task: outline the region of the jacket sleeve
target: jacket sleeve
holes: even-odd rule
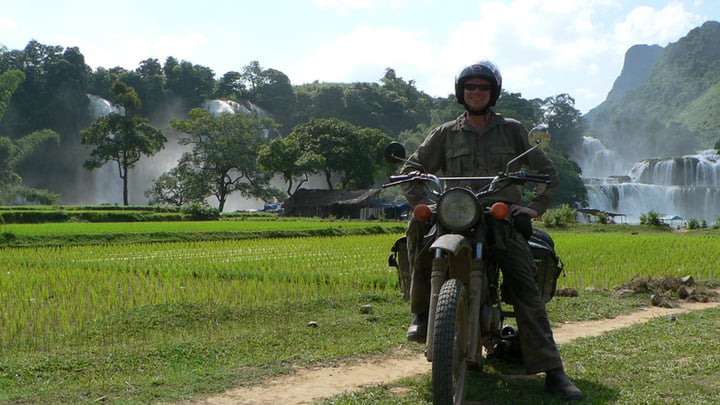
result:
[[[550,183],[536,183],[531,201],[527,206],[538,212],[538,216],[541,216],[551,205],[559,183],[559,174],[553,162],[543,150],[537,149],[526,155],[526,162],[529,169],[533,173],[550,175]],[[525,135],[523,141],[525,145],[526,149],[531,147]]]
[[[423,169],[422,172],[435,174],[442,169],[444,154],[443,140],[444,136],[443,126],[439,126],[432,130],[422,143],[418,147],[416,151],[407,159],[421,165]],[[426,185],[421,182],[406,183],[402,185],[404,195],[410,204],[414,206],[420,203],[430,204],[435,202],[431,199],[431,195]],[[406,163],[401,167],[401,174],[407,174],[413,171],[417,171],[418,168]]]

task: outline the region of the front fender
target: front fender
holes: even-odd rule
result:
[[[458,254],[463,248],[472,249],[472,244],[470,239],[464,236],[456,234],[444,234],[439,237],[435,240],[431,246],[431,248],[441,249],[454,255],[457,256]]]

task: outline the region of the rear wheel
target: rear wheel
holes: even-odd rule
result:
[[[450,279],[442,287],[438,298],[435,319],[432,365],[432,380],[433,404],[463,404],[465,398],[467,365],[466,359],[467,345],[467,309],[465,289],[461,281],[454,279]]]

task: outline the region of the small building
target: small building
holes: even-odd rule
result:
[[[625,223],[626,218],[626,214],[608,212],[599,210],[597,209],[584,208],[580,209],[577,209],[578,218],[579,222],[600,222],[599,218],[603,218],[607,223],[619,223],[615,218],[619,218],[620,223]]]
[[[686,227],[686,225],[683,218],[677,215],[665,215],[667,216],[660,217],[659,220],[662,224],[665,224],[671,227],[679,229],[682,227]]]
[[[286,216],[292,216],[348,218],[363,219],[379,219],[385,216],[385,205],[379,197],[380,188],[358,190],[331,190],[309,189],[299,189],[287,200],[281,205]]]

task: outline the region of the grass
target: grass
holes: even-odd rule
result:
[[[717,335],[720,328],[720,309],[715,308],[679,315],[675,318],[660,317],[636,326],[608,332],[599,337],[583,338],[560,346],[567,372],[584,394],[583,404],[635,404],[639,403],[666,404],[715,404],[720,402],[720,342]],[[469,375],[467,401],[474,403],[552,404],[565,402],[543,393],[543,378],[539,376],[527,376],[515,365],[490,360],[481,372],[472,370]],[[414,377],[323,400],[322,405],[380,404],[432,404],[430,374]]]
[[[265,218],[248,219],[242,218],[218,221],[133,222],[79,223],[68,222],[33,224],[0,224],[0,247],[64,246],[77,245],[112,244],[229,240],[278,237],[319,236],[394,233],[403,232],[405,224],[394,221],[336,221],[285,219],[281,220],[269,220]]]
[[[97,401],[124,403],[167,403],[199,398],[240,385],[253,385],[295,369],[388,353],[405,342],[409,305],[399,297],[395,272],[386,263],[396,234],[385,230],[376,234],[363,231],[355,235],[260,239],[135,243],[78,244],[0,248],[0,403],[79,403]],[[650,322],[651,330],[631,327],[626,338],[587,338],[561,347],[568,370],[589,398],[597,403],[662,402],[702,403],[720,380],[716,366],[720,312],[680,315],[676,322]],[[556,297],[548,306],[551,322],[611,318],[649,304],[647,293],[618,297],[607,292],[617,278],[623,283],[636,274],[660,277],[675,269],[675,273],[720,278],[705,256],[713,256],[719,233],[596,232],[551,231],[567,270],[559,285],[580,287],[580,297]],[[542,381],[503,364],[488,364],[484,373],[472,373],[470,399],[502,403],[521,398],[547,403],[551,400],[541,393]],[[428,376],[419,377],[327,400],[331,403],[422,403],[430,398]],[[692,381],[686,385],[673,383],[672,390],[662,390],[637,376],[647,363],[649,374],[663,380]],[[48,241],[40,226],[26,236]],[[360,306],[370,304],[375,308],[371,314],[361,313]],[[60,239],[76,233],[53,232]],[[652,396],[654,386],[664,397]],[[709,390],[698,389],[695,384],[705,384]],[[637,366],[626,359],[637,357]]]

